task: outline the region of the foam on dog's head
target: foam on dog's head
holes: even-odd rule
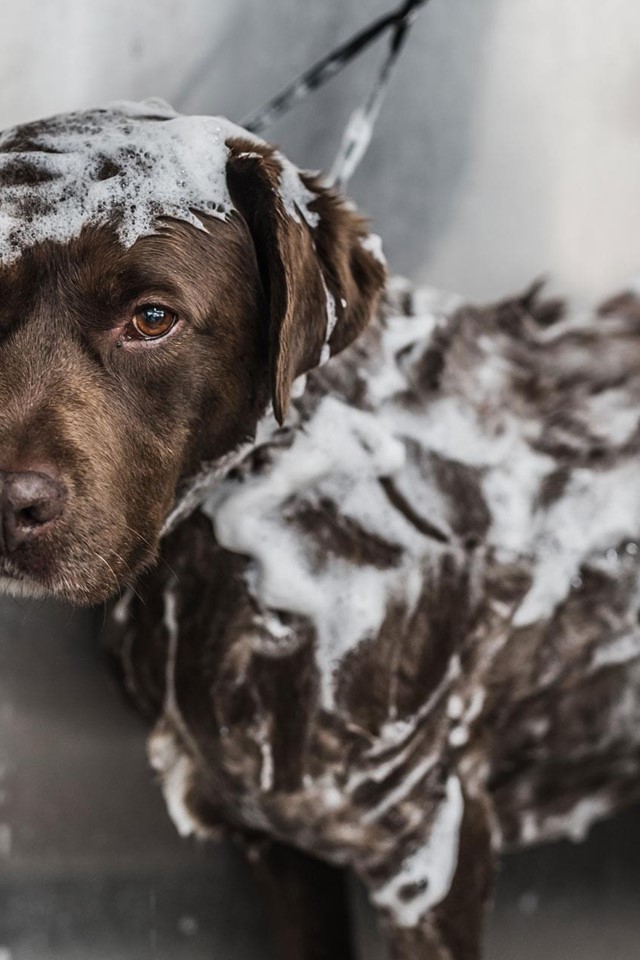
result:
[[[89,225],[114,224],[125,248],[131,246],[139,237],[157,232],[159,217],[173,217],[205,230],[198,213],[224,219],[233,208],[226,181],[227,142],[230,137],[251,138],[257,145],[264,142],[222,117],[182,116],[164,101],[153,99],[137,103],[120,101],[99,109],[63,114],[0,133],[0,264],[10,264],[27,248],[45,240],[68,242]],[[287,213],[315,225],[317,217],[306,208],[313,197],[301,181],[297,168],[278,154],[281,167],[280,190]]]

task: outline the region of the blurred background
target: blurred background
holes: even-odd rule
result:
[[[578,305],[595,302],[624,285],[639,269],[636,232],[640,199],[640,5],[630,0],[434,0],[419,18],[392,82],[370,151],[351,184],[351,194],[382,236],[392,269],[425,283],[481,298],[502,296],[544,273]],[[0,960],[255,960],[268,957],[263,918],[239,857],[227,847],[200,848],[177,839],[145,761],[145,726],[129,708],[107,668],[98,642],[100,615],[51,604],[0,600]],[[242,116],[353,31],[392,6],[387,0],[134,0],[5,0],[0,9],[0,127],[117,98],[165,97],[182,111]],[[583,846],[561,844],[505,859],[487,935],[487,960],[637,960],[640,929],[637,895],[640,878],[640,811],[630,811],[596,829]],[[377,48],[267,132],[297,164],[317,169],[331,164],[347,115],[367,91],[382,50]],[[367,910],[355,891],[363,958],[381,957]]]

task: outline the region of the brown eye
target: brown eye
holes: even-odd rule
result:
[[[132,323],[135,332],[144,339],[155,339],[166,335],[173,327],[177,321],[177,315],[168,309],[158,305],[145,305],[136,311]]]

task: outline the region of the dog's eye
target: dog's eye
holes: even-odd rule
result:
[[[177,315],[170,310],[160,305],[151,304],[140,307],[136,312],[132,322],[135,332],[144,339],[156,339],[167,334],[177,322]]]

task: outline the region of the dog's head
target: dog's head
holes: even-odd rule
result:
[[[94,603],[113,595],[156,558],[161,529],[180,491],[205,463],[221,462],[250,439],[270,405],[278,422],[285,417],[293,379],[351,343],[373,313],[385,274],[360,217],[316,177],[301,173],[273,148],[220,118],[183,117],[156,101],[62,116],[10,130],[0,136],[0,585],[15,592],[54,594],[78,603]]]

